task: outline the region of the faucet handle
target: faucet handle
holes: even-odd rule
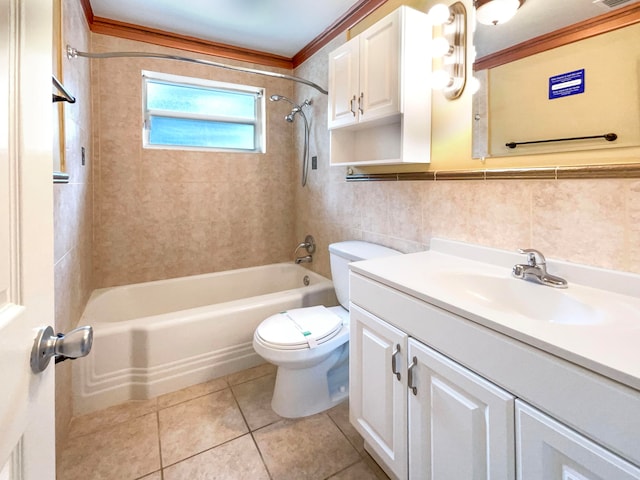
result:
[[[527,255],[527,261],[528,265],[534,267],[538,265],[546,265],[546,260],[544,256],[540,251],[533,249],[518,249],[519,253]]]

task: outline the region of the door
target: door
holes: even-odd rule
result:
[[[514,396],[420,342],[410,339],[408,353],[410,361],[408,414],[409,422],[409,477],[413,480],[424,479],[513,480],[515,476],[514,431]]]
[[[51,94],[52,2],[45,0],[0,0],[0,161],[0,386],[0,479],[55,479],[54,424],[54,370],[52,366],[40,374],[31,373],[30,356],[37,330],[53,322],[53,228]]]
[[[370,448],[372,456],[383,463],[400,479],[407,478],[406,361],[407,335],[361,308],[350,304],[350,421],[363,437]]]
[[[358,112],[357,93],[359,89],[359,39],[356,37],[329,54],[329,86],[328,125],[329,129],[358,123]]]
[[[404,9],[398,9],[360,34],[360,86],[358,104],[360,115],[360,122],[370,121],[400,113],[400,54],[401,17]]]
[[[585,437],[520,400],[516,400],[517,460],[518,480],[544,479],[549,480],[600,480],[604,479],[627,480],[640,480],[640,469]]]

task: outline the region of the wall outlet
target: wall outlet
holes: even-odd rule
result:
[[[316,170],[317,168],[317,156],[312,156],[311,161],[312,159],[312,164],[311,166],[312,170]]]

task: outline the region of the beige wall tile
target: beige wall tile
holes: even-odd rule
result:
[[[607,268],[622,269],[629,268],[625,263],[625,194],[624,181],[610,181],[587,180],[583,181],[565,181],[540,184],[532,193],[532,244],[548,256]]]
[[[263,86],[267,87],[267,96],[276,93],[292,96],[291,82],[176,62],[141,59],[95,60],[94,99],[96,124],[93,133],[99,164],[99,185],[96,191],[96,232],[95,277],[97,287],[131,283],[143,279],[156,279],[238,268],[287,260],[289,250],[293,248],[293,234],[295,211],[290,180],[293,128],[281,118],[290,110],[282,105],[267,101],[267,154],[241,154],[151,149],[142,149],[141,69]],[[101,51],[155,51],[171,53],[170,49],[94,34],[94,49]],[[117,98],[113,98],[113,90],[120,92]]]
[[[70,183],[54,185],[55,330],[64,333],[75,327],[80,319],[85,304],[93,288],[93,182],[90,63],[85,60],[69,60],[64,56],[62,82],[78,102],[64,105],[65,126],[65,157],[66,171],[70,176]],[[69,361],[56,365],[56,438],[57,452],[61,451],[67,437],[72,411],[72,387]],[[81,50],[89,50],[90,34],[79,1],[75,0],[63,0],[63,43],[68,43]],[[86,152],[86,165],[82,166],[81,157],[82,146]]]

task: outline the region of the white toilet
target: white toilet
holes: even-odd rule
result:
[[[282,417],[293,418],[307,416],[329,409],[348,397],[349,284],[349,262],[401,254],[396,250],[362,241],[346,241],[329,245],[331,270],[337,298],[341,306],[326,307],[318,306],[295,309],[273,315],[262,321],[254,333],[253,346],[256,352],[267,361],[278,366],[272,404],[273,410]]]

